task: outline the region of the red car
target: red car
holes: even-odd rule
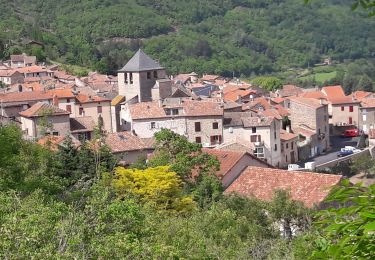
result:
[[[345,132],[340,136],[345,137],[356,137],[360,135],[360,131],[357,129],[347,129],[349,130],[345,130]]]

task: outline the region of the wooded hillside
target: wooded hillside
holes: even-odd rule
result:
[[[302,0],[208,0],[204,1],[182,0],[84,0],[80,1],[66,0],[20,0],[12,1],[0,0],[0,56],[7,56],[11,53],[22,51],[25,40],[34,40],[42,42],[45,46],[40,56],[66,63],[75,64],[98,69],[103,72],[114,72],[141,46],[150,54],[168,68],[171,73],[195,71],[199,73],[207,72],[228,75],[256,75],[287,69],[291,67],[304,67],[321,61],[322,57],[329,56],[338,61],[346,59],[371,58],[375,56],[375,20],[367,17],[367,13],[360,10],[350,11],[350,0],[316,0],[305,6]]]

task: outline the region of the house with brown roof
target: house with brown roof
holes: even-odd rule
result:
[[[279,97],[283,98],[292,96],[296,96],[302,93],[303,93],[303,89],[294,85],[290,85],[284,85],[282,88],[275,91],[275,97]]]
[[[36,65],[36,56],[27,56],[26,54],[22,54],[20,55],[11,55],[10,58],[10,62],[11,68],[17,68],[28,67]]]
[[[259,158],[276,167],[280,167],[281,159],[281,147],[280,138],[281,120],[273,116],[254,116],[252,112],[224,112],[224,121],[223,130],[225,143],[238,142],[238,140],[243,140],[250,143],[251,147],[254,147],[252,154]]]
[[[1,82],[6,85],[9,85],[18,83],[22,83],[24,82],[24,78],[22,74],[15,70],[11,69],[7,70],[0,70],[0,82]]]
[[[20,112],[21,120],[21,127],[25,137],[33,139],[41,137],[46,135],[63,136],[67,135],[69,133],[70,127],[69,115],[70,113],[55,106],[42,102],[38,102],[28,109],[24,111]]]
[[[203,149],[203,152],[207,153],[216,157],[220,164],[220,169],[216,173],[217,177],[221,180],[224,188],[227,188],[234,180],[238,178],[245,169],[249,166],[263,167],[268,168],[273,166],[268,164],[247,152],[233,151],[213,149]]]
[[[225,190],[225,194],[235,193],[242,196],[249,197],[254,197],[261,200],[268,201],[272,200],[275,190],[285,190],[290,192],[292,200],[299,201],[303,203],[307,208],[319,207],[330,192],[332,188],[339,184],[343,177],[344,176],[338,175],[324,174],[311,172],[295,171],[250,166]]]
[[[181,135],[185,136],[192,142],[200,143],[204,146],[214,146],[222,143],[222,131],[223,109],[219,103],[208,101],[199,101],[179,99],[171,99],[171,100],[144,102],[132,104],[127,103],[121,113],[121,119],[123,130],[134,131],[140,138],[149,138],[154,136],[154,134],[164,128],[169,129]]]
[[[324,101],[311,98],[295,97],[288,97],[288,106],[290,114],[291,126],[293,133],[299,134],[299,140],[298,144],[299,148],[299,159],[307,159],[328,150],[330,145],[328,105],[323,102]]]
[[[25,79],[30,78],[37,78],[48,77],[53,78],[54,74],[54,71],[52,71],[42,66],[32,65],[34,66],[29,66],[16,69],[19,72],[23,74]]]
[[[122,165],[129,165],[136,162],[139,158],[147,158],[149,154],[153,152],[154,148],[153,147],[153,143],[146,139],[142,139],[137,136],[133,133],[125,131],[124,132],[120,132],[108,134],[105,138],[105,144],[109,147],[111,151],[117,158]]]

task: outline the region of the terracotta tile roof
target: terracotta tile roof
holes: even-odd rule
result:
[[[53,80],[53,78],[49,76],[44,76],[42,77],[28,77],[24,78],[24,82],[34,82],[49,81]]]
[[[53,116],[64,115],[69,115],[70,113],[64,110],[49,104],[41,102],[39,102],[30,107],[30,108],[19,113],[21,116],[29,118],[30,117],[39,117],[47,114],[48,116],[53,115]]]
[[[248,156],[253,160],[255,160],[264,164],[264,167],[272,167],[265,162],[259,159],[250,153],[246,151],[233,151],[222,149],[211,149],[203,148],[202,151],[211,155],[215,156],[220,163],[220,170],[216,172],[216,174],[219,178],[223,178],[244,156]]]
[[[148,102],[143,102],[129,105],[130,113],[133,119],[143,119],[162,118],[166,118],[170,117],[166,112],[164,108],[183,108],[183,113],[173,117],[185,117],[215,116],[219,116],[223,115],[223,109],[218,103],[212,102],[198,101],[184,100],[179,104],[160,105],[158,101]]]
[[[203,75],[201,79],[203,81],[215,81],[215,80],[220,78],[222,76],[217,75],[213,75],[205,74],[207,75]]]
[[[364,108],[375,108],[375,98],[365,98],[367,99],[363,99],[361,102],[361,106]]]
[[[10,58],[12,62],[23,62],[24,60],[24,55],[20,54],[21,55],[10,55]]]
[[[324,106],[324,104],[321,104],[320,100],[319,100],[312,98],[294,97],[289,97],[288,99],[292,102],[296,102],[296,103],[311,107],[316,109]]]
[[[109,102],[112,100],[98,96],[92,96],[81,94],[79,94],[75,96],[79,103],[87,103],[104,102]]]
[[[235,141],[229,142],[225,142],[215,148],[217,149],[229,151],[242,152],[249,152],[247,153],[253,154],[255,147],[254,143],[241,139],[236,139]]]
[[[20,62],[31,63],[35,63],[36,61],[36,56],[29,56],[21,54],[22,55],[10,55],[10,58],[12,62]]]
[[[356,104],[360,103],[360,101],[353,98],[354,97],[347,96],[343,96],[345,97],[337,97],[329,99],[329,100],[332,105],[347,104]]]
[[[360,91],[356,91],[349,95],[349,96],[361,101],[366,98],[373,97],[374,95],[374,93],[372,92]]]
[[[243,120],[241,119],[248,117],[252,117],[254,113],[250,112],[225,112],[224,115],[224,124],[226,127],[235,126],[243,126]]]
[[[139,150],[150,149],[149,145],[146,145],[146,144],[143,140],[138,137],[133,135],[129,132],[118,132],[116,133],[112,133],[107,135],[105,141],[105,142],[114,154],[115,153],[120,153],[130,151],[135,151]]]
[[[252,90],[235,89],[235,90],[228,92],[224,92],[224,100],[236,102],[239,98],[239,97],[243,98],[247,98],[252,94],[256,94],[256,91]]]
[[[52,99],[52,95],[48,93],[43,91],[35,91],[33,92],[19,92],[3,94],[0,94],[0,99],[3,103],[22,102],[29,101],[48,100]]]
[[[336,85],[338,86],[327,86],[322,88],[322,92],[326,95],[327,99],[329,100],[340,97],[345,97],[345,95],[344,91],[340,85]]]
[[[216,175],[221,178],[225,176],[238,162],[243,157],[248,153],[244,152],[240,152],[228,151],[213,149],[207,149],[203,148],[202,151],[216,157],[220,163],[220,170],[216,172]]]
[[[21,84],[24,88],[30,89],[32,91],[42,91],[44,90],[44,86],[38,82],[33,82],[29,83],[25,83]],[[14,84],[18,86],[20,84]]]
[[[306,207],[312,207],[315,205],[319,205],[328,195],[331,189],[341,181],[343,177],[340,175],[336,175],[296,171],[289,171],[285,170],[250,166],[225,190],[225,194],[234,193],[249,197],[253,196],[261,200],[269,201],[272,200],[275,190],[283,189],[284,190],[290,190],[292,199],[294,200],[303,202]]]
[[[82,117],[70,118],[70,131],[73,133],[92,132],[94,129],[96,125],[92,117],[88,116],[89,117]]]
[[[278,110],[271,108],[272,109],[268,109],[264,111],[259,111],[259,115],[260,114],[267,117],[271,117],[275,118],[279,120],[282,120],[282,116],[280,114]]]
[[[75,96],[72,91],[71,89],[54,89],[46,91],[49,94],[53,97],[53,96],[57,96],[59,98],[75,98]]]
[[[13,70],[0,70],[0,77],[9,77],[13,75],[19,71],[15,70],[11,69]]]
[[[183,83],[188,82],[186,81],[190,80],[190,73],[188,74],[179,74],[175,76],[174,76],[173,80],[175,81],[173,82],[181,81]]]
[[[50,149],[53,151],[57,151],[59,146],[61,146],[64,142],[66,138],[65,136],[55,136],[47,135],[38,140],[38,144]],[[73,137],[72,136],[72,140],[73,146],[78,147],[81,145],[80,141]]]
[[[327,97],[323,92],[319,91],[311,91],[309,92],[305,92],[299,95],[299,97],[309,98],[320,99],[327,99]]]
[[[244,117],[243,119],[242,117],[243,125],[243,126],[247,128],[250,127],[255,127],[270,126],[274,120],[274,117]]]
[[[267,99],[263,97],[258,97],[260,98],[256,98],[252,101],[248,103],[243,105],[243,110],[259,110],[260,106],[262,110],[270,109],[271,107],[271,105]]]
[[[274,109],[276,109],[280,115],[281,116],[283,117],[291,115],[290,114],[290,112],[288,111],[289,110],[280,105],[276,105],[275,104]]]
[[[54,77],[60,79],[64,80],[73,81],[75,80],[75,76],[69,74],[64,71],[55,71],[54,73]]]
[[[315,130],[311,129],[307,129],[302,127],[295,127],[294,129],[293,127],[294,133],[299,134],[300,134],[306,137],[310,137],[317,134]]]
[[[285,98],[279,97],[275,97],[277,98],[272,98],[271,101],[277,104],[283,103],[285,100]]]
[[[279,91],[281,97],[287,97],[301,94],[302,92],[303,94],[303,89],[298,87],[294,85],[284,85],[282,89],[278,90],[278,93]]]
[[[48,71],[47,68],[41,66],[33,65],[35,66],[31,66],[15,69],[21,73],[35,73],[46,72]]]
[[[280,133],[280,139],[283,141],[287,141],[298,137],[298,135],[293,133],[290,133],[284,130],[281,130]]]

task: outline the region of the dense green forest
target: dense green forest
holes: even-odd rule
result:
[[[315,0],[306,5],[300,0],[207,0],[203,1],[185,0],[84,0],[80,1],[66,0],[18,0],[12,1],[0,0],[0,55],[6,58],[11,53],[15,53],[25,50],[36,55],[42,60],[46,58],[68,64],[74,64],[97,69],[103,72],[113,73],[128,60],[134,52],[140,47],[168,68],[170,73],[195,71],[199,73],[218,73],[224,75],[251,76],[276,72],[295,67],[303,67],[320,62],[325,55],[341,62],[347,59],[374,58],[375,52],[375,20],[367,17],[367,13],[362,10],[351,11],[352,0]],[[35,40],[44,44],[43,49],[25,46],[26,40]]]
[[[155,154],[148,163],[141,159],[130,168],[116,167],[116,160],[102,143],[103,136],[97,127],[94,140],[83,144],[79,150],[69,138],[56,150],[46,142],[46,147],[22,139],[22,134],[18,126],[0,126],[0,258],[5,259],[227,259],[330,259],[374,259],[375,231],[374,213],[375,185],[368,188],[344,184],[330,195],[327,202],[342,203],[347,207],[339,209],[333,207],[323,210],[307,209],[299,202],[291,200],[288,191],[275,191],[273,201],[267,202],[224,194],[220,182],[213,173],[219,165],[215,158],[201,151],[200,145],[187,142],[186,138],[165,129],[156,135]],[[375,162],[367,157],[353,164],[352,170],[367,172],[368,177],[374,173]],[[192,169],[199,169],[198,174],[192,179]],[[283,226],[284,236],[279,229],[279,225]],[[299,230],[294,236],[292,230]]]

